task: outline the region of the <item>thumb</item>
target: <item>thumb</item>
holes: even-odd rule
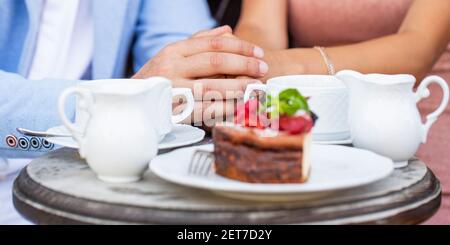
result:
[[[219,27],[209,30],[205,30],[198,32],[191,37],[197,38],[198,37],[214,36],[218,36],[226,34],[232,34],[232,29],[230,26],[226,25]]]

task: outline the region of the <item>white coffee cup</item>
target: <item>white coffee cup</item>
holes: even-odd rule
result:
[[[333,76],[319,75],[293,75],[277,77],[268,80],[266,84],[248,84],[244,97],[245,102],[249,99],[252,92],[260,90],[268,94],[276,95],[283,90],[289,88],[295,88],[303,95],[309,98],[308,103],[312,111],[319,117],[313,130],[313,140],[318,141],[335,141],[346,140],[350,138],[350,134],[348,118],[348,92],[344,84],[339,80]]]
[[[155,103],[153,107],[148,108],[148,112],[152,117],[157,128],[158,136],[158,141],[161,142],[166,135],[171,132],[174,125],[175,124],[179,123],[191,115],[194,108],[194,101],[191,90],[186,88],[171,88],[171,81],[163,77],[150,77],[152,78],[142,80],[134,79],[112,79],[96,80],[84,82],[77,85],[84,88],[97,90],[110,86],[115,83],[132,83],[136,84],[142,82],[146,83],[147,81],[153,84],[152,91],[148,92],[152,94],[148,96],[150,103]],[[172,98],[176,96],[182,96],[186,97],[186,105],[181,113],[176,115],[172,115]],[[75,125],[80,128],[84,127],[84,122],[86,122],[87,112],[80,109],[80,103],[76,103],[75,118]]]
[[[131,182],[139,180],[152,158],[156,156],[159,140],[171,130],[173,124],[182,120],[191,114],[194,106],[194,101],[191,90],[186,88],[180,88],[172,89],[170,81],[164,78],[157,77],[146,80],[130,80],[126,79],[106,80],[101,80],[86,82],[67,89],[61,95],[59,101],[59,114],[64,124],[78,144],[80,156],[86,159],[88,164],[101,180],[109,182]],[[77,105],[79,116],[75,125],[65,116],[65,100],[72,94],[78,95]],[[172,116],[172,98],[176,95],[184,95],[187,99],[186,109],[179,115]]]

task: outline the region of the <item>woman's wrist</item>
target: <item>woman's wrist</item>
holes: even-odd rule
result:
[[[288,50],[279,50],[275,51],[265,51],[264,61],[269,65],[269,70],[266,76],[262,78],[262,81],[265,81],[273,77],[294,74],[299,74],[303,73],[303,69],[301,66],[294,68],[296,65],[291,63],[289,58]]]
[[[269,71],[264,80],[271,77],[287,75],[304,74],[328,74],[328,69],[322,58],[321,54],[316,50],[312,48],[295,48],[297,49],[292,49],[276,51],[266,51],[264,59],[269,65]]]
[[[313,48],[301,48],[303,49],[298,49],[297,58],[298,62],[302,63],[302,64],[304,68],[304,73],[307,74],[322,74],[327,75],[328,73],[328,68],[324,62],[322,56],[319,52]]]
[[[316,46],[312,48],[316,50],[317,50],[321,56],[325,65],[326,65],[328,73],[328,75],[335,75],[335,67],[333,62],[330,58],[327,52],[324,47],[318,46]]]

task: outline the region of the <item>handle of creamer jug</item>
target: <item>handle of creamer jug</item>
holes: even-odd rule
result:
[[[77,103],[78,103],[78,108],[87,112],[88,121],[91,116],[91,109],[94,102],[93,96],[88,90],[77,87],[72,87],[67,89],[60,95],[58,103],[58,107],[59,115],[64,125],[71,133],[73,137],[79,145],[79,150],[80,156],[84,158],[83,136],[85,132],[88,123],[87,122],[83,124],[83,128],[76,127],[67,117],[65,111],[65,106],[67,97],[73,94],[80,96],[80,98]]]
[[[193,95],[191,89],[187,88],[173,88],[172,91],[172,96],[174,97],[180,95],[181,95],[185,96],[187,101],[186,106],[183,111],[182,113],[175,115],[172,116],[172,123],[175,124],[180,122],[190,116],[194,109],[195,103]]]
[[[266,92],[267,86],[264,84],[256,83],[251,84],[247,85],[244,95],[244,102],[248,101],[250,99],[250,95],[255,91],[259,90],[265,92]]]
[[[432,125],[444,111],[448,104],[449,100],[449,88],[445,80],[438,76],[429,76],[424,79],[420,84],[417,90],[416,95],[416,102],[419,102],[421,99],[426,98],[430,95],[430,91],[428,90],[428,86],[433,83],[438,84],[442,89],[443,93],[443,97],[439,107],[435,111],[431,113],[426,117],[426,121],[424,125],[422,125],[422,143],[426,143],[428,132]]]

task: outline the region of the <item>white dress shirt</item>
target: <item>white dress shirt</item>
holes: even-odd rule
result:
[[[93,28],[90,3],[90,0],[46,0],[42,14],[32,65],[28,77],[30,79],[41,79],[45,78],[66,79],[81,79],[89,69],[92,58],[93,50]],[[12,202],[12,188],[13,182],[21,168],[26,166],[32,159],[4,159],[0,157],[0,224],[31,224],[20,216],[14,208]],[[5,169],[6,164],[10,166]]]
[[[34,55],[28,78],[33,79],[53,78],[60,79],[81,79],[91,63],[93,50],[93,29],[90,0],[46,0],[42,14]]]

